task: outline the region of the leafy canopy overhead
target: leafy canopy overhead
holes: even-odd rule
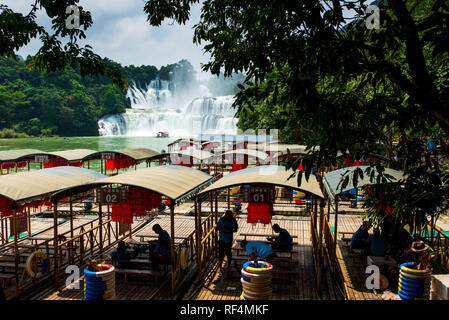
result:
[[[241,128],[281,129],[281,137],[290,142],[306,143],[311,147],[319,145],[320,149],[307,157],[290,161],[288,166],[296,169],[300,160],[308,177],[313,166],[336,164],[338,151],[344,154],[348,151],[355,158],[368,160],[377,152],[392,165],[405,170],[408,178],[406,184],[407,193],[394,194],[399,207],[419,213],[443,212],[447,205],[448,189],[441,186],[447,186],[447,171],[440,170],[440,163],[431,160],[426,153],[426,146],[420,138],[424,136],[443,138],[449,136],[449,0],[402,0],[374,1],[380,10],[380,28],[368,28],[366,22],[372,15],[365,10],[373,1],[353,0],[245,0],[204,0],[200,21],[195,25],[194,42],[205,45],[204,49],[211,55],[211,60],[202,66],[204,70],[217,74],[230,75],[234,72],[245,72],[247,76],[235,103],[239,110],[239,124]],[[198,2],[189,0],[150,0],[144,6],[150,24],[158,27],[166,17],[185,24],[192,5]],[[428,176],[436,183],[432,188]],[[427,161],[420,161],[425,154]]]
[[[30,64],[39,71],[51,72],[64,70],[68,66],[80,71],[81,76],[91,76],[106,75],[113,80],[114,84],[122,88],[126,88],[126,82],[115,65],[108,63],[92,51],[92,47],[88,45],[83,47],[79,45],[78,40],[86,38],[85,32],[93,23],[90,11],[84,11],[82,6],[78,6],[80,14],[79,16],[80,28],[66,28],[66,21],[71,15],[66,13],[67,6],[78,5],[79,0],[37,0],[31,5],[29,13],[25,15],[12,10],[5,5],[0,4],[0,56],[7,56],[14,57],[17,50],[26,45],[33,39],[39,38],[43,44]],[[51,31],[46,29],[37,23],[37,11],[44,11],[51,20]]]

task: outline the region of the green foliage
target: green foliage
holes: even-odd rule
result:
[[[34,136],[49,136],[53,135],[66,136],[98,136],[98,126],[97,121],[103,116],[109,114],[124,113],[125,109],[130,107],[130,101],[126,97],[126,92],[116,86],[111,86],[112,82],[107,76],[91,77],[82,77],[78,71],[69,67],[62,71],[42,73],[28,67],[33,60],[30,56],[24,61],[12,58],[0,57],[0,129],[3,137]],[[127,77],[127,81],[135,81],[143,86],[147,84],[156,77],[159,72],[155,66],[125,67],[106,59],[108,63],[113,64]],[[164,67],[160,74],[167,74],[177,66],[181,75],[184,69],[179,67],[179,63]]]
[[[395,190],[394,196],[402,210],[406,210],[408,215],[437,215],[447,205],[443,202],[448,198],[448,190],[444,188],[445,174],[438,162],[423,169],[421,159],[427,154],[421,136],[431,136],[439,142],[449,135],[449,40],[449,0],[399,0],[377,1],[380,11],[380,29],[366,28],[366,8],[370,1],[330,1],[312,0],[308,1],[222,0],[205,0],[202,4],[201,20],[195,27],[194,42],[204,44],[205,51],[211,55],[211,60],[203,66],[204,70],[229,76],[236,72],[244,72],[247,76],[235,103],[239,108],[239,125],[242,129],[253,128],[280,128],[281,138],[288,142],[304,143],[311,147],[320,146],[319,150],[304,158],[292,160],[287,167],[296,169],[301,160],[308,178],[313,166],[336,164],[339,151],[344,155],[349,152],[354,159],[363,159],[373,165],[381,164],[380,156],[387,159],[392,167],[403,169],[407,173],[406,189],[410,194]],[[183,24],[188,17],[190,6],[196,2],[191,0],[147,1],[145,9],[151,24],[157,26],[167,17]],[[424,206],[424,201],[434,201],[436,205]],[[435,185],[431,185],[427,179],[431,179]]]
[[[42,45],[30,64],[35,69],[42,72],[62,71],[69,66],[78,71],[81,76],[95,76],[106,75],[120,88],[125,89],[127,84],[119,69],[116,65],[94,53],[89,45],[82,47],[78,44],[79,40],[86,39],[85,31],[92,25],[92,18],[89,11],[84,11],[82,6],[78,6],[79,10],[79,28],[67,28],[66,23],[70,15],[65,12],[69,6],[78,4],[80,0],[36,0],[31,6],[30,12],[26,15],[15,12],[5,5],[0,5],[0,56],[15,57],[15,52],[20,48],[29,44],[32,39],[40,38]],[[51,20],[51,31],[38,23],[37,18],[38,14],[45,13]]]

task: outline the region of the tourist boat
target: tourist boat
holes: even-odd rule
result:
[[[167,132],[158,132],[156,137],[159,138],[165,137],[169,137],[169,133]]]
[[[161,159],[162,155],[150,150],[127,150],[95,152],[79,159],[100,162],[122,159],[125,155],[136,162],[147,162],[147,167],[123,171],[111,177],[83,168],[65,166],[27,172],[11,173],[0,177],[0,278],[6,298],[46,300],[67,299],[81,300],[87,298],[86,293],[98,293],[98,288],[84,288],[82,274],[86,258],[101,261],[109,269],[99,272],[105,282],[114,280],[114,286],[103,293],[103,299],[157,299],[218,300],[224,297],[228,300],[252,299],[255,294],[274,299],[314,300],[319,299],[382,299],[381,294],[365,290],[365,282],[356,277],[360,272],[345,246],[345,235],[353,233],[363,220],[361,215],[339,214],[340,210],[358,212],[340,195],[353,187],[350,183],[343,191],[337,188],[343,170],[355,170],[344,168],[326,173],[321,177],[322,185],[315,179],[302,179],[299,185],[295,179],[288,179],[293,172],[282,166],[261,166],[246,168],[230,173],[207,162],[211,155],[203,151],[184,150],[185,155],[195,158],[197,163],[189,167],[174,163],[171,152],[164,156],[170,165],[149,166],[151,161]],[[281,253],[272,260],[270,289],[262,289],[241,275],[252,271],[244,267],[248,260],[248,254],[239,246],[242,240],[263,240],[272,235],[273,222],[289,231],[293,239],[293,251]],[[216,288],[215,283],[221,276],[216,261],[219,235],[216,223],[226,210],[239,206],[241,210],[235,215],[239,226],[234,238],[232,268],[225,269],[224,285]],[[167,263],[159,269],[154,269],[148,257],[148,241],[158,238],[152,228],[157,223],[170,234],[170,260],[178,262],[173,265]],[[136,254],[125,269],[113,260],[112,253],[122,239]],[[74,274],[73,287],[67,286],[67,271],[78,265],[80,274]],[[403,173],[387,169],[389,174],[400,180]],[[442,242],[449,241],[445,234],[433,230]],[[96,163],[93,167],[105,174],[105,165]],[[5,155],[2,159],[10,161],[16,159],[18,155]],[[85,211],[84,201],[91,201],[92,207]],[[210,174],[197,170],[205,165]],[[295,201],[294,190],[302,201]],[[115,274],[104,273],[111,269]],[[371,185],[367,180],[362,185]]]

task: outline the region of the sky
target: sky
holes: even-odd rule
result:
[[[168,19],[159,27],[151,27],[146,20],[146,16],[143,10],[146,0],[81,0],[80,4],[84,9],[91,12],[94,24],[86,31],[87,39],[80,43],[91,45],[95,53],[103,57],[107,57],[125,66],[130,65],[153,65],[159,68],[165,65],[175,63],[182,59],[188,59],[194,67],[200,80],[209,78],[210,74],[201,72],[200,64],[208,62],[210,56],[203,53],[202,48],[204,44],[200,47],[193,43],[193,26],[200,21],[200,4],[193,7],[190,20],[184,25],[173,24]],[[35,0],[0,0],[4,4],[16,11],[27,14]],[[20,49],[17,53],[24,57],[35,54],[40,46],[40,40],[33,40],[30,44]],[[38,16],[38,22],[49,29],[50,21],[43,11]]]

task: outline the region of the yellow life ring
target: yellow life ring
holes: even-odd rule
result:
[[[412,274],[418,276],[426,276],[431,274],[431,271],[429,270],[422,270],[412,269],[405,266],[401,266],[401,270],[405,272],[406,273]]]
[[[186,250],[185,248],[181,250],[179,260],[180,258],[180,266],[182,270],[185,270],[187,267],[187,248]]]
[[[40,278],[48,271],[49,267],[49,259],[45,253],[41,251],[34,251],[28,258],[26,262],[26,266],[25,268],[29,276],[33,279],[38,279]],[[41,270],[37,272],[36,273],[33,269],[34,260],[37,256],[43,260],[43,264]]]
[[[271,264],[271,263],[260,261],[259,264],[265,266],[263,267],[255,267],[253,266],[255,262],[253,261],[249,261],[251,262],[246,262],[243,267],[244,270],[251,273],[266,273],[272,270],[273,268]]]

